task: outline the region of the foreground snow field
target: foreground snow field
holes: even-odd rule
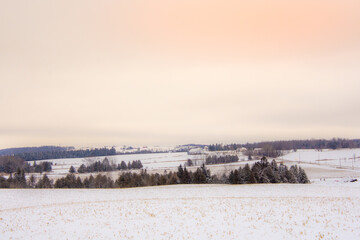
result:
[[[360,183],[324,182],[314,184],[298,185],[279,184],[267,185],[179,185],[128,189],[92,190],[77,189],[63,190],[58,189],[48,190],[0,190],[1,203],[0,210],[0,239],[360,239]]]

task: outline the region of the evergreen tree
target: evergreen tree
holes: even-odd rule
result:
[[[27,186],[26,182],[25,173],[23,169],[18,168],[15,174],[14,173],[14,177],[12,183],[14,186],[12,187],[19,188],[26,188]]]
[[[71,166],[69,170],[70,171],[68,172],[72,174],[76,172],[75,168],[72,166]]]
[[[195,171],[193,179],[193,183],[198,184],[202,184],[206,183],[206,177],[202,170],[199,168]]]
[[[28,185],[30,186],[28,187],[35,188],[36,184],[36,179],[34,175],[31,175],[29,179]]]
[[[51,188],[53,187],[52,183],[45,173],[42,178],[37,182],[36,187],[37,188]]]
[[[300,167],[299,168],[299,183],[308,183],[310,182],[307,176],[307,175],[304,170]]]
[[[244,166],[244,167],[242,171],[243,173],[243,177],[244,175],[243,179],[244,183],[250,183],[250,177],[252,173],[250,167],[248,163]]]
[[[123,161],[121,161],[120,168],[120,170],[126,170],[127,168],[127,166],[125,162]]]
[[[184,167],[183,178],[181,179],[182,183],[186,184],[190,184],[192,182],[190,174],[187,170],[186,167]]]
[[[78,173],[83,173],[87,172],[87,169],[85,165],[83,164],[82,163],[78,169]]]
[[[183,182],[184,168],[183,170],[181,163],[180,166],[179,165],[177,175],[180,182],[178,183],[183,183],[182,180]]]

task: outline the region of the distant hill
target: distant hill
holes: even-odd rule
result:
[[[0,156],[11,155],[16,155],[26,153],[48,152],[59,151],[65,151],[72,150],[75,148],[73,147],[69,147],[51,146],[41,146],[39,147],[31,147],[13,148],[1,149],[0,152]]]

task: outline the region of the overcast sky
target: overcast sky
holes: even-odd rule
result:
[[[190,143],[242,142],[267,140],[344,137],[351,138],[360,138],[360,0],[278,0],[231,1],[196,0],[118,1],[60,0],[56,1],[40,0],[24,1],[0,0],[0,148],[45,145],[85,146],[124,145],[170,145]]]

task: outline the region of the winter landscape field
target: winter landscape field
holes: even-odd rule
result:
[[[204,156],[198,155],[188,155],[187,152],[178,152],[174,153],[161,153],[139,154],[131,154],[110,156],[106,156],[110,163],[118,164],[122,161],[128,162],[138,160],[142,162],[144,169],[151,170],[157,170],[176,169],[180,164],[184,165],[188,159],[190,159],[195,162],[199,162],[198,166],[205,160]],[[50,175],[60,176],[68,173],[70,166],[73,166],[77,169],[82,164],[88,165],[97,161],[101,161],[106,157],[105,156],[101,157],[77,158],[54,159],[42,160],[43,161],[49,161],[53,163],[52,169],[54,169]],[[33,164],[34,160],[29,163]],[[37,161],[35,162],[39,163],[42,161]]]
[[[333,182],[300,185],[274,184],[262,185],[183,185],[126,189],[92,190],[71,189],[67,190],[0,190],[2,202],[0,209],[0,231],[1,239],[360,239],[360,183]]]
[[[360,239],[360,182],[354,180],[360,177],[359,161],[360,149],[316,150],[309,149],[288,152],[275,160],[288,165],[297,164],[307,171],[311,184],[274,184],[224,185],[220,184],[188,185],[177,185],[120,189],[0,189],[1,204],[0,209],[0,239]],[[188,158],[201,164],[209,153],[198,155],[190,155],[186,152],[172,153],[138,154],[107,156],[110,162],[116,163],[141,160],[145,169],[151,172],[173,171],[181,164],[185,164]],[[97,161],[101,161],[106,157],[93,157],[91,158],[56,159],[42,160],[53,162],[53,170],[47,174],[53,180],[66,175],[70,166],[78,167],[82,164],[86,165]],[[236,154],[240,157],[238,162],[223,164],[207,165],[213,174],[220,174],[256,161],[246,159],[244,153],[226,152],[214,152],[210,154]],[[116,178],[122,171],[106,172],[105,175]],[[75,173],[80,177],[87,175]],[[197,167],[189,167],[190,171]]]

